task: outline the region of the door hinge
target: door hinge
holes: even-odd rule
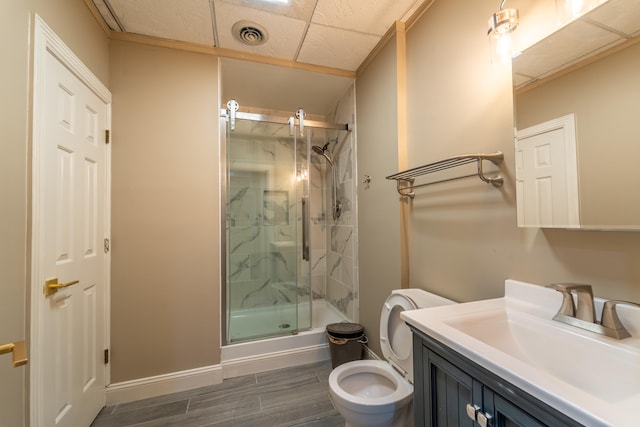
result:
[[[110,252],[110,240],[107,238],[105,238],[104,241],[104,253],[107,254]]]
[[[105,349],[104,352],[104,364],[108,364],[109,362],[109,349]]]
[[[105,131],[105,144],[109,144],[110,142],[110,131],[111,130],[107,129]]]

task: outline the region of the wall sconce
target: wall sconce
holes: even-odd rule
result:
[[[489,26],[487,34],[491,44],[491,49],[492,63],[510,62],[513,54],[513,42],[511,34],[519,25],[519,14],[517,9],[513,8],[504,9],[505,0],[501,0],[498,12],[492,14],[488,22]]]

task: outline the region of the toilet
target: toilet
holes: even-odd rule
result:
[[[359,360],[345,363],[332,370],[329,377],[330,396],[338,412],[345,418],[347,427],[400,427],[413,426],[413,375],[412,334],[409,328],[399,316],[402,311],[453,304],[455,302],[420,289],[399,289],[392,292],[383,305],[380,320],[380,337],[382,352],[385,360]]]

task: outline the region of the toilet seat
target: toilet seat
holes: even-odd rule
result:
[[[400,317],[401,312],[407,310],[414,310],[420,307],[411,299],[406,290],[394,290],[386,300],[383,306],[380,319],[380,340],[381,348],[384,358],[397,370],[401,373],[405,380],[413,384],[413,359],[412,355],[413,345],[413,337],[410,329]]]
[[[360,412],[366,406],[368,413],[389,412],[389,405],[397,405],[401,406],[411,400],[413,395],[413,386],[408,382],[395,370],[386,362],[381,360],[359,360],[345,363],[335,368],[332,372],[329,378],[329,386],[334,399],[337,399],[341,405],[352,411]],[[360,374],[370,379],[375,376],[379,376],[393,383],[394,390],[387,394],[378,397],[362,396],[348,392],[342,385],[342,381],[346,378]]]

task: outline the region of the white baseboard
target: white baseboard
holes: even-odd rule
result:
[[[215,365],[183,371],[122,382],[109,385],[106,389],[106,405],[120,404],[129,402],[221,383],[225,379],[299,365],[322,361],[330,359],[329,349],[325,343],[293,350],[282,351],[224,361],[219,365]]]
[[[293,350],[289,350],[258,355],[222,361],[223,375],[225,379],[256,373],[327,360],[330,358],[329,350],[327,344],[321,344]]]
[[[187,390],[221,383],[223,379],[222,365],[213,365],[209,366],[133,380],[112,384],[106,387],[106,405],[114,405]]]

